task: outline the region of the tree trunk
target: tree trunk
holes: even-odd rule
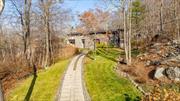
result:
[[[50,57],[50,49],[51,51],[50,46],[50,31],[49,26],[48,17],[46,14],[46,17],[45,21],[46,19],[45,23],[46,37],[46,53],[45,66],[48,66],[49,65]]]
[[[163,0],[161,0],[160,7],[160,32],[162,35],[163,31]]]
[[[97,35],[96,30],[97,29],[93,28],[94,34],[94,38],[93,36],[94,42],[94,51],[96,51],[96,33]]]
[[[178,6],[178,1],[176,0],[174,0],[174,18],[176,22],[176,23],[175,26],[176,24],[177,34],[176,33],[177,37],[176,37],[180,42],[180,32],[179,19],[178,10],[177,12]],[[177,7],[177,8],[176,9],[176,7]],[[176,20],[177,20],[178,21],[176,21]]]
[[[127,65],[129,63],[128,54],[128,46],[127,41],[128,43],[127,36],[126,26],[127,28],[126,23],[126,17],[125,4],[125,0],[123,2],[123,16],[124,30],[124,44],[125,54]]]
[[[131,65],[131,40],[132,26],[132,21],[131,23],[132,19],[131,20],[132,16],[132,8],[131,7],[132,3],[131,5],[132,1],[130,0],[130,5],[129,3],[130,7],[130,9],[129,13],[130,11],[129,16],[129,27],[130,25],[128,36],[128,42],[129,40],[128,45],[128,49],[129,53],[128,56],[129,54],[128,60],[129,58],[129,65]]]
[[[0,82],[0,101],[4,101],[4,97],[2,87],[1,80]],[[4,0],[0,0],[0,16],[1,14],[1,13],[4,7]]]
[[[51,36],[50,25],[49,21],[50,17],[49,19],[50,15],[50,10],[49,12],[50,8],[49,5],[51,4],[48,4],[49,2],[42,0],[41,1],[41,2],[43,9],[42,7],[43,11],[43,14],[45,27],[46,39],[46,50],[45,63],[44,62],[45,67],[48,67],[50,64],[52,59],[52,55],[51,42]]]
[[[31,0],[25,0],[24,11],[24,29],[23,27],[24,31],[24,40],[25,38],[24,43],[25,47],[24,45],[24,51],[29,68],[30,67],[32,67],[31,57],[32,59],[31,54],[30,48],[31,50],[30,39],[30,16],[31,4]]]
[[[0,0],[0,16],[4,8],[5,2],[5,0]]]

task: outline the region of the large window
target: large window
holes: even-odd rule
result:
[[[69,43],[70,43],[75,45],[75,39],[69,39]]]

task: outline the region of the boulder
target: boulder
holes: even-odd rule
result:
[[[180,53],[180,45],[179,45],[175,47],[177,52]]]
[[[126,64],[126,62],[124,58],[120,58],[118,59],[119,63],[120,64]]]
[[[169,62],[180,63],[180,55],[178,56],[177,56],[167,60]],[[177,63],[177,65],[178,65],[178,64]]]
[[[162,45],[160,44],[162,43],[153,43],[155,44],[150,47],[156,48]]]
[[[176,45],[180,43],[179,42],[178,40],[173,40],[172,43],[172,45]]]
[[[155,72],[154,76],[156,79],[160,79],[160,78],[164,77],[164,72],[165,68],[158,68]]]
[[[172,80],[179,81],[180,79],[180,68],[178,67],[168,67],[170,68],[166,68],[165,73],[168,78]]]
[[[176,59],[180,61],[180,55],[179,55],[175,58],[178,58]]]
[[[150,66],[151,62],[152,61],[148,60],[145,65],[148,66]]]
[[[145,65],[148,66],[152,66],[150,65],[157,66],[161,65],[161,62],[156,60],[154,61],[152,61],[148,60]]]
[[[180,80],[180,78],[175,78],[175,81],[179,82]]]
[[[152,61],[151,64],[156,66],[161,65],[161,62],[159,61]]]

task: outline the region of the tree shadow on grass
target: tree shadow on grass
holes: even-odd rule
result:
[[[97,54],[107,59],[111,60],[115,62],[117,62],[117,61],[113,55],[112,54],[108,54],[103,50],[98,49],[97,52]]]
[[[137,95],[135,99],[132,99],[128,94],[124,94],[125,98],[125,101],[141,101],[141,98],[138,96]]]
[[[33,80],[32,78],[31,84],[26,95],[24,99],[24,101],[29,101],[32,94],[33,90],[37,77],[37,75],[34,75]]]
[[[88,55],[87,53],[87,57],[92,60],[94,60],[93,56],[92,55],[93,53],[89,53]],[[91,54],[91,55],[90,55],[90,54]]]

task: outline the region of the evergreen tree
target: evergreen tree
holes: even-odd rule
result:
[[[134,28],[135,26],[135,29],[138,29],[140,26],[140,22],[143,20],[144,16],[145,8],[141,1],[142,0],[136,0],[132,2],[132,23]]]

